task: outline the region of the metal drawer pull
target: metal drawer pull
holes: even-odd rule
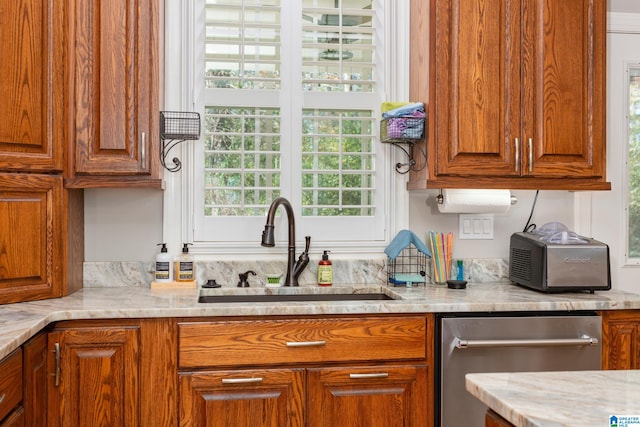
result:
[[[519,165],[520,161],[519,152],[519,139],[517,138],[515,138],[515,172],[519,172]]]
[[[263,378],[259,377],[252,377],[250,378],[230,378],[222,379],[222,383],[225,384],[241,384],[254,383],[258,383],[263,381]]]
[[[287,342],[286,345],[288,347],[307,347],[318,346],[322,346],[326,345],[326,341],[322,340],[320,341],[315,341],[295,342]]]
[[[389,376],[387,372],[383,372],[379,373],[369,373],[357,374],[353,373],[349,374],[349,378],[352,379],[367,379],[382,378],[386,378]]]
[[[555,339],[529,339],[489,340],[464,340],[456,338],[455,343],[455,347],[459,349],[474,348],[507,347],[542,347],[547,346],[551,347],[556,346],[583,346],[588,345],[592,346],[598,344],[598,339],[593,337],[583,337],[581,338]]]
[[[60,343],[56,343],[54,344],[55,364],[55,373],[53,374],[55,378],[55,386],[58,387],[60,383],[61,369]]]
[[[146,132],[142,132],[141,135],[141,166],[143,170],[146,170]]]
[[[529,172],[531,175],[532,171],[533,157],[533,153],[532,138],[530,138],[528,139],[529,147]]]

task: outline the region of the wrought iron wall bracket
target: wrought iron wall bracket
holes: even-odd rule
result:
[[[182,166],[181,160],[174,156],[172,160],[173,165],[168,165],[166,160],[169,153],[174,147],[183,142],[189,140],[198,140],[200,137],[200,117],[199,113],[193,112],[186,112],[164,111],[160,113],[160,137],[161,141],[160,148],[160,161],[163,167],[171,172],[176,172],[180,170]]]

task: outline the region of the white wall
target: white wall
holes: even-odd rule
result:
[[[609,12],[631,13],[640,13],[640,1],[636,0],[609,0],[608,7]]]
[[[156,244],[162,242],[162,230],[163,192],[159,190],[131,189],[86,189],[85,194],[85,261],[151,261],[158,250]]]
[[[440,192],[436,190],[426,190],[410,194],[410,229],[424,239],[426,234],[429,230],[451,232],[457,237],[454,243],[454,258],[500,258],[507,259],[509,254],[509,240],[512,233],[523,231],[531,211],[535,191],[511,191],[518,198],[518,202],[510,208],[508,212],[503,214],[494,214],[494,240],[458,240],[459,220],[459,214],[443,214],[438,211],[435,201],[435,196]],[[531,222],[540,227],[548,222],[557,221],[567,225],[570,229],[574,229],[573,198],[573,193],[565,191],[540,191]]]
[[[162,241],[162,191],[158,190],[126,189],[122,190],[110,189],[85,189],[85,261],[145,261],[152,260],[157,250],[156,244]],[[521,231],[525,225],[529,215],[535,191],[513,191],[519,201],[506,214],[495,214],[494,240],[456,240],[454,255],[461,258],[508,258],[509,237],[513,232]],[[439,214],[434,201],[437,190],[410,192],[409,213],[411,229],[423,238],[429,230],[458,232],[458,214]],[[549,221],[561,221],[571,228],[574,228],[573,202],[573,193],[562,191],[541,191],[538,200],[532,221],[540,226]]]

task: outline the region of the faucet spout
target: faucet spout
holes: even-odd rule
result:
[[[308,263],[308,255],[306,264],[302,261],[304,252],[297,264],[295,261],[295,221],[293,209],[289,201],[283,197],[277,197],[271,204],[267,214],[267,219],[264,230],[262,234],[262,238],[261,245],[267,247],[275,247],[274,228],[275,213],[281,204],[284,208],[287,216],[288,224],[288,249],[287,268],[284,286],[298,286],[298,278]],[[308,252],[310,238],[308,238],[306,252]]]

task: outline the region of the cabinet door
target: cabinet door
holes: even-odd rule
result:
[[[94,327],[55,330],[49,334],[48,341],[49,358],[48,362],[50,374],[48,394],[49,410],[48,426],[141,426],[139,414],[139,370],[138,355],[139,329],[135,327]]]
[[[537,177],[558,178],[605,178],[605,81],[606,1],[566,0],[559,2],[540,0],[523,0],[524,30],[522,68],[524,77],[523,94],[523,168],[525,174]]]
[[[308,369],[308,426],[313,427],[336,426],[407,427],[427,426],[434,415],[427,413],[427,368],[423,366],[382,366],[362,368],[330,368]]]
[[[606,2],[587,0],[552,2],[545,0],[431,0],[429,10],[412,0],[411,96],[414,100],[429,99],[428,169],[410,172],[409,189],[438,188],[479,188],[609,190],[611,184],[606,182],[605,117]],[[428,74],[423,64],[422,49],[430,52]],[[428,95],[424,84],[417,83],[419,79],[429,79]]]
[[[24,380],[23,405],[25,409],[24,417],[26,425],[30,427],[47,427],[47,407],[45,402],[47,402],[47,384],[48,380],[47,373],[47,333],[40,333],[23,345],[23,352],[24,360],[23,364]]]
[[[64,2],[56,0],[1,0],[0,5],[0,48],[2,52],[2,63],[0,67],[0,92],[2,96],[0,109],[0,171],[62,171],[63,165],[64,131],[65,127],[64,114],[64,53],[63,14]]]
[[[451,175],[460,176],[516,176],[520,174],[519,165],[516,161],[516,146],[520,133],[520,32],[521,28],[520,9],[520,0],[483,1],[479,0],[431,1],[435,21],[435,38],[430,47],[435,53],[432,63],[430,114],[429,161],[436,177]]]
[[[0,249],[2,253],[0,257],[0,303],[5,303],[36,299],[58,297],[62,295],[64,255],[64,241],[65,237],[63,225],[64,205],[64,191],[62,187],[62,177],[43,175],[17,174],[0,174]]]
[[[603,314],[603,369],[640,369],[640,312],[634,311],[622,311],[620,312],[607,312]]]
[[[157,156],[159,134],[158,121],[158,0],[116,0],[107,2],[96,0],[72,0],[73,6],[69,21],[72,32],[73,47],[71,56],[73,60],[74,134],[71,139],[75,162],[71,167],[75,175],[104,176],[142,176],[159,175]],[[84,181],[84,185],[91,186],[91,181]]]
[[[304,427],[304,414],[303,369],[271,369],[263,370],[223,371],[191,373],[180,374],[180,426],[215,427],[251,427],[255,426],[268,427]]]

